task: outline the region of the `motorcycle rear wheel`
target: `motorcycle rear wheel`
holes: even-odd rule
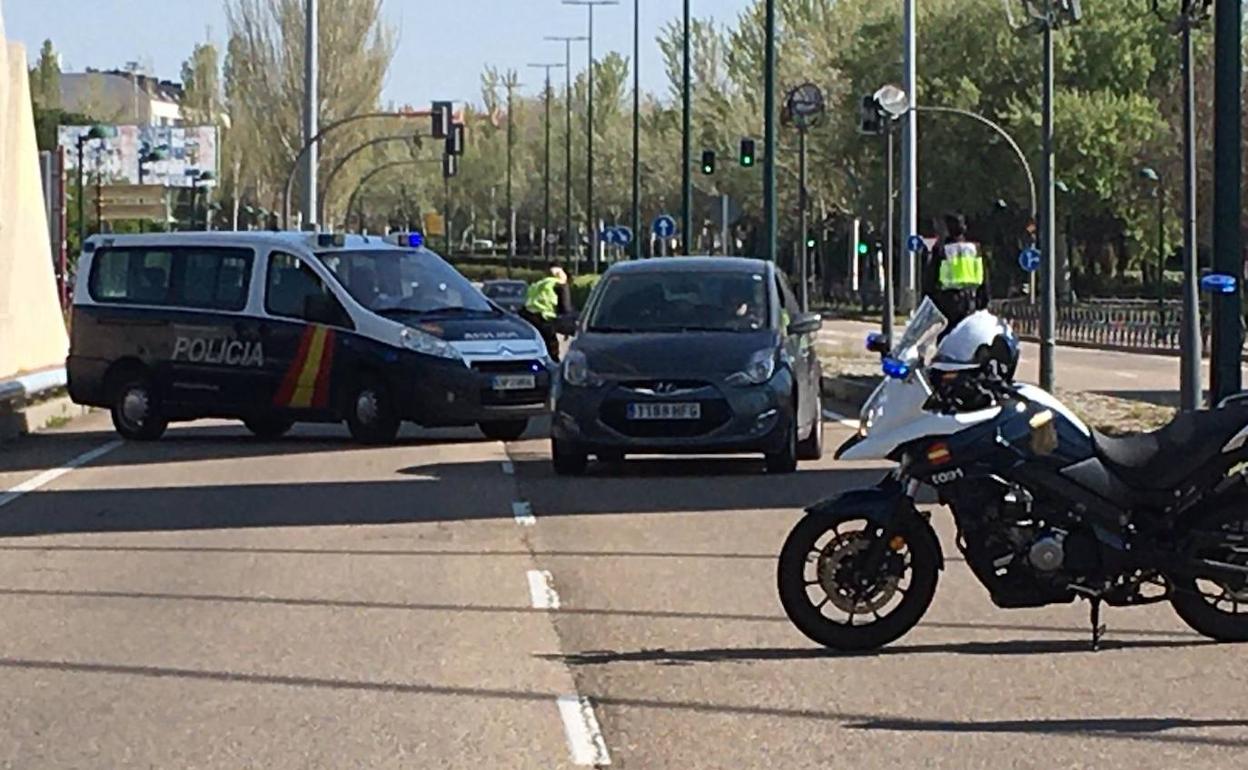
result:
[[[1188,626],[1203,636],[1221,642],[1248,642],[1248,578],[1203,577],[1202,576],[1172,576],[1173,588],[1171,603],[1176,613]],[[1237,506],[1211,513],[1196,524],[1198,530],[1223,533],[1229,539],[1239,540],[1241,546],[1248,541],[1248,515]],[[1248,567],[1248,554],[1236,552],[1229,548],[1213,547],[1198,551],[1197,557]]]
[[[890,541],[879,574],[862,576],[855,561],[883,531],[877,525],[851,512],[842,516],[808,515],[793,528],[781,551],[777,575],[780,598],[789,619],[809,639],[828,648],[846,652],[878,649],[900,638],[920,621],[934,598],[941,558],[933,537],[919,528],[930,526],[914,514]]]

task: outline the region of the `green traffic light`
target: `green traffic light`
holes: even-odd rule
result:
[[[807,247],[812,249],[816,247],[816,240],[812,238],[807,240]]]
[[[859,242],[857,249],[859,255],[866,255],[869,249],[867,244]]]

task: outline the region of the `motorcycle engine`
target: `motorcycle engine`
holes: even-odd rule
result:
[[[1002,483],[985,485],[982,479],[973,484],[965,484],[948,497],[959,529],[959,546],[972,570],[988,589],[995,604],[1004,608],[1036,607],[1072,601],[1076,596],[1069,586],[1100,568],[1100,546],[1093,533],[1063,511],[1036,500],[1023,488]]]

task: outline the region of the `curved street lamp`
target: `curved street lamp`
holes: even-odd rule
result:
[[[442,162],[441,158],[434,159],[424,158],[395,161],[384,164],[375,168],[367,174],[359,181],[349,197],[344,219],[345,224],[349,222],[358,195],[371,180],[383,172],[394,168],[408,166]],[[361,228],[363,231],[363,214],[360,212]]]
[[[375,138],[356,147],[342,157],[333,167],[327,177],[321,191],[319,218],[323,224],[327,218],[329,194],[333,183],[337,175],[341,172],[348,162],[369,148],[390,142],[411,141],[418,150],[422,146],[421,135],[417,134],[399,134]]]

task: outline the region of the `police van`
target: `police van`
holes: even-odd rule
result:
[[[489,438],[518,439],[532,417],[547,413],[554,365],[534,327],[495,305],[438,255],[423,247],[419,233],[388,236],[271,232],[207,232],[93,237],[86,242],[78,267],[67,368],[69,393],[77,404],[110,408],[116,430],[127,439],[159,439],[170,422],[211,417],[241,419],[255,435],[273,439],[297,422],[346,422],[354,438],[365,443],[393,441],[403,420],[431,427],[478,425]]]

